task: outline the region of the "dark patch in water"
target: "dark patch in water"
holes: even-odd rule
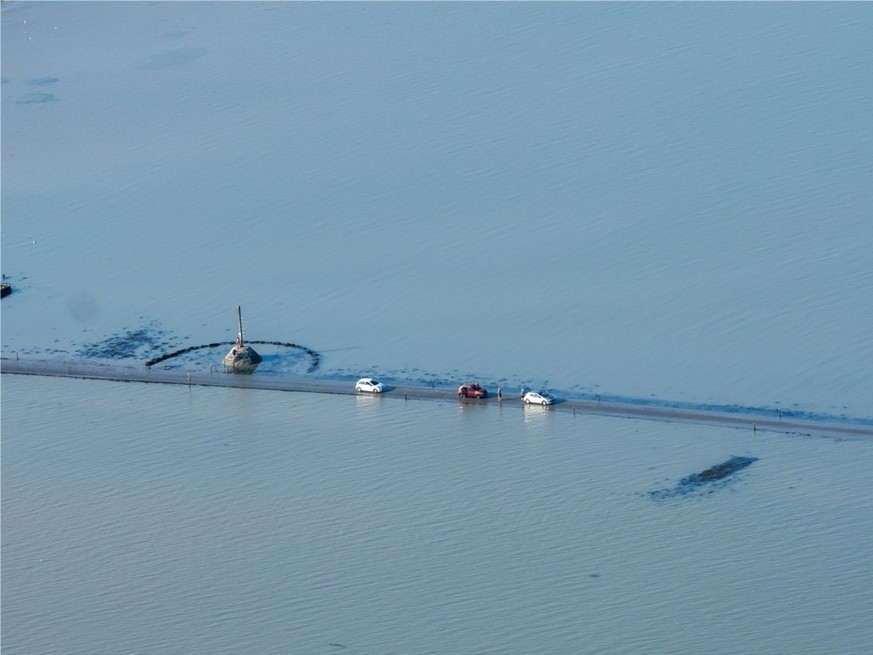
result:
[[[299,350],[303,351],[309,358],[309,365],[307,369],[307,373],[311,373],[319,368],[321,357],[319,353],[304,346],[292,343],[284,342],[251,340],[247,340],[246,343],[260,345],[270,345]],[[228,341],[224,342],[218,342],[189,347],[160,355],[148,360],[145,365],[149,367],[176,357],[200,350],[215,348],[223,346],[232,346],[237,342],[233,341]]]
[[[718,484],[754,463],[759,458],[751,457],[734,457],[699,473],[693,474],[682,479],[672,488],[661,489],[649,492],[649,496],[657,501],[677,496],[682,496],[707,489],[720,488],[724,485]]]
[[[103,359],[122,359],[139,357],[143,350],[156,350],[167,336],[165,332],[161,330],[153,323],[136,329],[129,329],[122,334],[110,337],[102,341],[83,345],[76,353],[79,357]]]
[[[720,480],[752,464],[758,458],[746,457],[734,457],[726,462],[717,465],[698,474],[693,475],[680,481],[680,484],[691,485],[695,485]]]
[[[47,86],[55,84],[59,82],[59,79],[56,77],[43,77],[39,78],[34,78],[26,80],[26,83],[33,86]]]
[[[17,104],[42,104],[54,102],[58,102],[60,100],[52,93],[27,93],[13,101]]]

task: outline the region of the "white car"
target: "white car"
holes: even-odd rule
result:
[[[362,392],[381,393],[384,389],[383,383],[371,378],[361,378],[356,383],[355,388],[356,392]]]
[[[550,405],[555,403],[556,399],[547,392],[543,391],[536,392],[534,391],[529,391],[524,394],[523,398],[524,404],[533,404]]]

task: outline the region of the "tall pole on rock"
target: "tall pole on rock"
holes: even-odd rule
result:
[[[238,305],[238,334],[236,342],[229,352],[225,357],[223,361],[224,365],[233,372],[238,373],[252,373],[258,365],[263,359],[254,349],[245,344],[241,312],[241,306]]]
[[[241,306],[238,306],[238,323],[239,327],[238,336],[238,344],[241,348],[243,345],[243,331],[241,315]]]

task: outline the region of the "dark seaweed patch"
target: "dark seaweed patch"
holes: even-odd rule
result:
[[[755,462],[759,458],[751,457],[735,457],[703,471],[688,476],[682,479],[672,488],[661,489],[649,492],[649,496],[656,500],[662,500],[673,497],[687,495],[693,493],[720,487],[719,483],[726,483],[727,479]]]
[[[307,373],[311,373],[318,369],[320,365],[321,355],[317,352],[304,346],[292,343],[272,341],[248,340],[245,343],[260,345],[269,345],[282,347],[301,351],[307,355],[309,362]],[[180,356],[200,350],[234,345],[236,341],[227,341],[225,342],[218,342],[189,347],[160,355],[150,359],[145,364],[148,369],[155,365]],[[268,356],[268,360],[276,358]]]
[[[698,485],[723,479],[728,476],[752,464],[758,458],[748,457],[734,457],[729,460],[704,471],[684,479],[679,483],[685,485]]]
[[[156,351],[159,347],[167,345],[165,341],[167,333],[152,324],[135,329],[129,329],[122,334],[110,337],[102,341],[86,344],[79,348],[77,355],[84,358],[107,359],[122,359],[140,357],[143,351]]]

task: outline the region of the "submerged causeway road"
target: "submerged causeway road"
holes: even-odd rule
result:
[[[290,392],[355,395],[354,383],[347,380],[336,380],[231,374],[218,368],[209,372],[191,372],[65,362],[35,361],[3,358],[0,362],[0,373],[9,374],[47,376],[110,381],[254,389]],[[830,437],[873,437],[873,425],[851,421],[809,419],[765,414],[760,410],[744,412],[721,412],[713,410],[677,408],[667,406],[568,399],[549,407],[528,407],[527,411],[543,411],[700,424],[733,428]],[[389,399],[422,400],[443,400],[480,405],[523,406],[517,396],[505,394],[501,402],[493,396],[483,400],[457,400],[455,388],[439,387],[391,385],[379,396]]]

